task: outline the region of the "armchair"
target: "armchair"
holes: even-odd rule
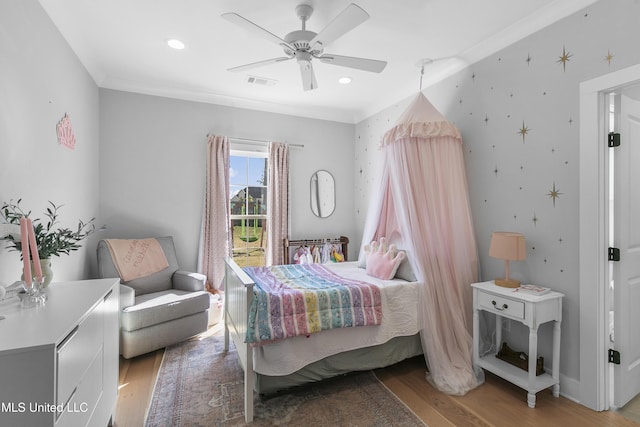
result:
[[[177,343],[207,330],[210,300],[209,293],[205,291],[205,275],[179,270],[172,237],[160,237],[156,239],[160,245],[168,263],[168,267],[151,274],[126,281],[122,280],[106,240],[99,241],[97,249],[98,273],[100,278],[120,277],[120,354],[127,359]]]

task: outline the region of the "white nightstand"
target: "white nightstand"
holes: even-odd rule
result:
[[[536,401],[536,393],[552,386],[554,397],[559,397],[559,366],[562,306],[563,294],[552,291],[542,295],[532,295],[516,291],[512,288],[498,287],[492,281],[472,284],[473,290],[473,356],[475,364],[499,376],[528,391],[528,406],[534,409]],[[487,311],[496,315],[496,349],[500,348],[502,337],[502,317],[518,321],[529,327],[528,372],[512,365],[496,357],[496,351],[480,357],[479,352],[480,341],[479,330],[479,310]],[[536,376],[537,346],[537,333],[539,325],[554,320],[552,370],[551,375],[546,373]]]

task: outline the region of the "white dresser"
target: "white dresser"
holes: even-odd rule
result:
[[[5,317],[0,323],[0,426],[106,426],[113,420],[118,389],[119,339],[118,311],[119,307],[119,282],[116,278],[54,283],[47,288],[48,300],[44,306],[24,309],[16,302],[12,304],[0,304],[0,315]]]

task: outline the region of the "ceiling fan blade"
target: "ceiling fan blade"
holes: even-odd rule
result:
[[[368,13],[358,6],[352,3],[348,6],[309,42],[312,51],[319,45],[322,47],[326,46],[330,43],[368,19],[369,17]]]
[[[299,64],[301,73],[303,88],[306,91],[316,89],[318,86],[316,79],[311,62],[301,61]]]
[[[221,15],[222,18],[239,26],[272,42],[274,42],[293,51],[297,50],[293,46],[284,40],[274,34],[250,21],[243,17],[235,13],[226,13]]]
[[[357,69],[365,71],[379,73],[383,71],[387,64],[386,61],[377,60],[330,54],[326,54],[315,57],[324,63],[340,66]]]
[[[241,66],[233,67],[226,70],[228,71],[235,72],[239,72],[248,70],[279,62],[280,62],[292,59],[294,57],[277,57],[279,58],[274,58],[243,65]]]

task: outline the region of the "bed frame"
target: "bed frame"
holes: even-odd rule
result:
[[[248,316],[253,298],[253,289],[255,284],[246,272],[240,268],[232,258],[228,256],[225,260],[224,296],[224,349],[228,351],[232,339],[244,372],[244,403],[245,421],[250,424],[254,417],[254,391],[257,385],[257,374],[254,370],[253,352],[254,348],[245,342],[248,323]],[[345,372],[362,369],[364,360],[373,364],[365,369],[373,369],[383,367],[387,365],[422,353],[419,335],[393,338],[390,342],[374,347],[353,350],[326,358],[337,364],[360,357],[357,369],[347,364],[341,368]],[[288,241],[292,246],[299,245],[302,241],[310,245],[314,240],[294,240]],[[376,349],[386,356],[385,363],[377,362]],[[391,348],[396,354],[393,361],[389,362],[388,354]],[[346,257],[346,245],[349,240],[339,242],[345,245],[343,252]],[[318,244],[326,240],[315,240]],[[261,379],[274,377],[261,376]]]
[[[230,337],[233,341],[244,372],[244,402],[245,420],[248,424],[253,420],[254,412],[254,387],[255,375],[253,369],[253,348],[245,342],[249,312],[252,303],[254,282],[231,258],[225,258],[225,268],[224,289],[225,293],[224,302],[224,322],[225,326],[224,337],[224,350],[228,351]],[[293,246],[308,245],[325,243],[340,244],[346,261],[349,240],[345,235],[338,238],[291,240],[287,238],[283,239],[283,251],[285,262],[290,262],[289,253],[289,248]]]
[[[252,303],[254,282],[231,258],[225,258],[225,268],[224,289],[225,293],[224,302],[224,350],[229,351],[229,338],[233,340],[241,364],[244,372],[244,410],[246,423],[252,422],[254,414],[254,393],[253,348],[245,342],[248,320],[248,315]]]

